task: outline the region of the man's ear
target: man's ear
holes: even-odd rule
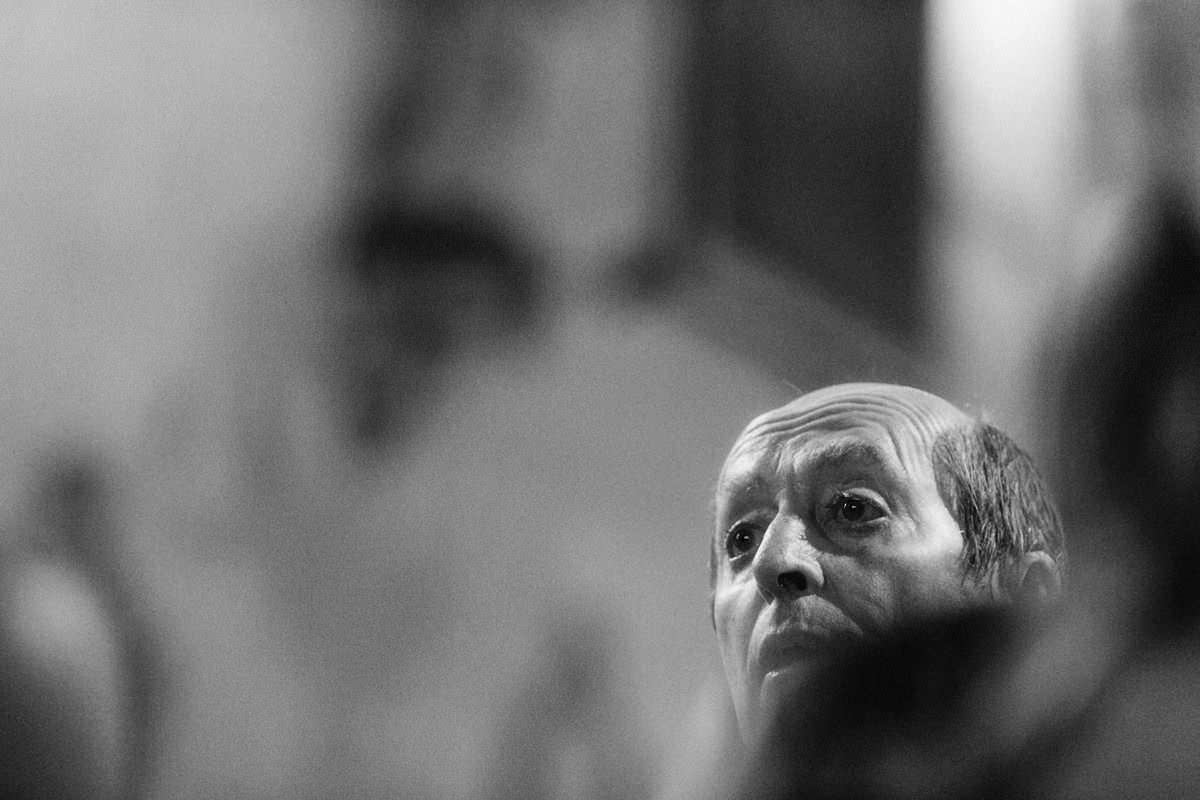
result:
[[[1022,605],[1035,605],[1050,602],[1058,598],[1062,590],[1062,577],[1058,565],[1048,553],[1039,550],[1022,553],[1011,561],[1005,569],[998,570],[994,577],[993,591],[996,595]]]

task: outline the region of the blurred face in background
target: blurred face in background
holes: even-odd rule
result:
[[[968,420],[947,402],[919,390],[887,385],[849,384],[818,390],[753,420],[736,442],[723,466],[717,490],[713,616],[722,658],[743,738],[752,744],[779,698],[844,645],[885,632],[900,624],[968,604],[985,589],[964,578],[962,533],[939,496],[930,456],[938,434]]]

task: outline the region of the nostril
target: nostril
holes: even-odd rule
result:
[[[808,581],[804,574],[800,572],[788,572],[779,575],[777,579],[780,588],[786,592],[796,594],[800,594],[806,592],[808,588]]]

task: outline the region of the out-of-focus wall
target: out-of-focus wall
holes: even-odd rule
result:
[[[0,439],[10,457],[2,471],[5,494],[11,493],[28,452],[63,436],[99,437],[108,447],[132,440],[165,371],[182,367],[222,337],[233,305],[265,302],[243,290],[288,267],[292,275],[269,290],[266,314],[285,288],[312,269],[298,268],[313,247],[303,234],[330,217],[343,165],[342,150],[374,39],[369,15],[358,5],[209,2],[178,7],[81,1],[52,3],[18,2],[7,7],[0,64],[4,80],[2,164],[3,260],[3,369],[6,389],[0,396]]]

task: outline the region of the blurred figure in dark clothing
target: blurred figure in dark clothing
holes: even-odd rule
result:
[[[1200,567],[1200,525],[1193,508],[1195,494],[1200,485],[1200,241],[1193,218],[1183,203],[1170,199],[1150,204],[1157,211],[1139,238],[1134,263],[1081,314],[1089,326],[1069,357],[1060,413],[1064,450],[1072,455],[1064,470],[1065,499],[1080,524],[1095,528],[1112,528],[1114,519],[1125,529],[1111,532],[1122,539],[1099,543],[1117,555],[1128,548],[1139,554],[1150,574],[1143,577],[1157,626],[1192,628],[1200,617],[1200,588],[1194,578]]]
[[[1129,657],[1087,716],[1085,733],[1069,746],[1048,795],[1067,797],[1174,797],[1193,793],[1200,780],[1200,755],[1194,745],[1200,735],[1200,718],[1194,699],[1200,690],[1200,591],[1195,578],[1200,566],[1200,522],[1194,508],[1200,482],[1200,212],[1186,194],[1167,189],[1143,207],[1145,221],[1119,277],[1086,307],[1081,317],[1090,324],[1069,356],[1062,410],[1064,444],[1073,455],[1067,501],[1080,523],[1107,532],[1092,560],[1124,566],[1101,575],[1123,574],[1124,590],[1107,581],[1112,596],[1091,611],[1110,614],[1121,601],[1134,606],[1125,628],[1117,632]],[[1092,596],[1103,597],[1098,585]]]

